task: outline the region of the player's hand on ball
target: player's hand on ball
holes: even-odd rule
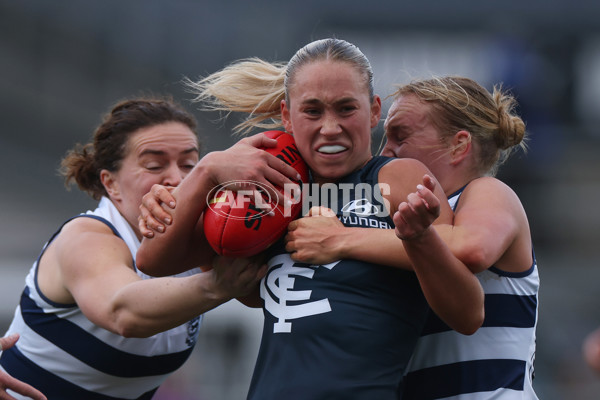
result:
[[[217,254],[227,256],[248,257],[259,254],[285,234],[289,222],[297,218],[302,209],[300,187],[294,182],[295,189],[290,187],[289,180],[279,173],[273,174],[275,165],[284,164],[295,172],[292,175],[307,183],[309,175],[308,167],[301,157],[292,135],[279,131],[269,131],[262,134],[243,140],[228,150],[212,157],[209,173],[218,175],[217,180],[221,182],[207,198],[207,207],[204,212],[203,221],[203,231],[207,241]],[[276,147],[265,147],[258,149],[253,146],[274,140]],[[250,168],[236,170],[235,164],[240,162],[245,166],[250,165]],[[216,164],[216,159],[224,156],[231,157],[231,160],[221,160]],[[264,185],[266,181],[277,185],[276,189]],[[235,180],[229,182],[225,181],[231,175]],[[225,164],[230,168],[222,168]]]
[[[401,203],[398,207],[398,211],[394,214],[393,219],[395,226],[395,232],[398,237],[403,240],[409,240],[418,238],[423,234],[440,215],[440,201],[433,192],[436,183],[430,175],[423,176],[423,184],[417,186],[417,191],[409,194],[406,201]]]
[[[282,146],[281,138],[288,138],[293,142],[293,137],[286,133],[278,131],[268,131],[245,138],[226,150],[212,155],[220,157],[218,162],[221,167],[214,170],[214,181],[216,185],[231,182],[245,182],[244,186],[238,189],[267,191],[268,196],[276,200],[279,204],[283,205],[285,200],[278,188],[283,188],[287,185],[292,186],[298,186],[298,182],[303,179],[299,171],[275,155],[279,146]],[[229,185],[229,188],[235,190],[235,186]],[[281,137],[272,134],[277,132]],[[223,169],[223,165],[228,166]]]

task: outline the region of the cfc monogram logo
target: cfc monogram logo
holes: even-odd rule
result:
[[[294,290],[295,277],[304,277],[312,280],[315,270],[320,266],[301,264],[296,265],[287,254],[280,254],[269,261],[269,271],[260,288],[260,295],[265,300],[265,309],[278,320],[274,324],[274,333],[290,333],[293,325],[289,320],[330,312],[331,308],[328,299],[310,300],[312,290]],[[330,270],[340,261],[321,266]],[[287,304],[291,301],[295,304]],[[300,300],[305,302],[299,304]]]

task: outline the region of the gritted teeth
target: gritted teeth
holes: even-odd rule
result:
[[[325,145],[318,148],[318,151],[322,153],[333,154],[341,152],[346,150],[347,148],[343,146],[339,145]]]

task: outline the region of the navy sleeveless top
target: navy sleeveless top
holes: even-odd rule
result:
[[[261,296],[264,301],[264,323],[262,340],[248,398],[257,400],[328,399],[394,399],[403,374],[425,321],[428,307],[415,274],[404,270],[347,259],[336,261],[326,265],[315,265],[293,262],[280,242],[273,246],[267,274],[261,283]],[[394,226],[377,186],[379,169],[392,159],[375,156],[365,167],[332,184],[303,188],[303,194],[314,206],[318,203],[333,209],[346,227],[375,227],[391,230]]]

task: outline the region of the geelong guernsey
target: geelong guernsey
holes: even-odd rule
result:
[[[95,325],[85,317],[76,304],[58,304],[46,298],[37,285],[37,265],[47,246],[60,231],[60,228],[49,241],[26,277],[26,285],[8,333],[20,333],[21,337],[16,345],[1,354],[0,366],[12,376],[33,386],[44,393],[51,400],[84,400],[150,399],[160,384],[188,358],[196,342],[201,316],[188,323],[148,338],[124,338]],[[129,248],[133,259],[140,244],[132,229],[108,198],[103,198],[96,210],[76,217],[94,218],[108,225],[116,235],[123,239]],[[138,275],[145,279],[150,277],[137,270]],[[189,271],[180,275],[189,275],[198,271]]]
[[[404,381],[403,400],[449,399],[456,400],[532,400],[537,398],[532,386],[538,307],[539,276],[535,257],[532,266],[526,271],[519,273],[506,272],[493,267],[476,274],[485,292],[485,319],[483,325],[475,334],[468,336],[453,331],[431,312],[409,365]],[[463,188],[448,199],[454,210]]]
[[[264,325],[261,345],[248,397],[253,400],[332,399],[351,399],[378,400],[395,399],[405,368],[426,318],[427,305],[415,274],[407,271],[348,259],[338,260],[326,265],[315,265],[293,262],[281,243],[274,245],[269,262],[269,271],[259,286],[264,303]],[[379,169],[390,160],[383,157],[375,157],[362,169],[333,184],[316,188],[312,184],[313,193],[303,192],[313,204],[317,202],[334,210],[344,225],[351,227],[377,227],[390,230],[394,225],[383,203],[377,186]]]

